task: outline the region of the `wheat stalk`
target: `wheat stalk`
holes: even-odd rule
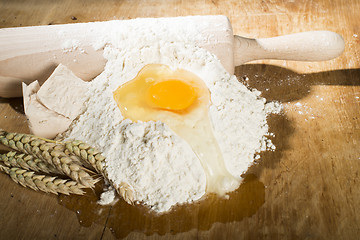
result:
[[[89,174],[87,169],[82,166],[81,161],[77,157],[73,155],[71,156],[65,152],[65,146],[63,143],[50,140],[34,136],[35,135],[12,133],[8,133],[4,131],[0,131],[0,141],[2,144],[20,152],[28,154],[43,160],[53,166],[57,169],[62,173],[68,176],[72,179],[80,183],[85,186],[90,188],[94,188],[95,184],[98,180],[92,178]]]
[[[12,180],[24,187],[28,187],[32,189],[37,191],[39,190],[48,193],[59,194],[57,193],[67,194],[65,195],[74,194],[83,195],[84,191],[80,189],[87,187],[75,181],[62,179],[56,177],[44,175],[39,175],[21,168],[15,168],[17,167],[12,168],[4,166],[0,164],[0,170],[6,173],[10,176]]]
[[[22,153],[18,153],[14,151],[11,151],[5,154],[0,154],[0,161],[2,161],[6,166],[11,167],[17,167],[22,168],[27,170],[31,170],[39,172],[48,173],[60,174],[60,171],[58,170],[53,166],[43,161],[42,160],[31,155],[26,154]]]

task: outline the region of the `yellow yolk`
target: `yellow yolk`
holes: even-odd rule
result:
[[[179,110],[183,110],[189,107],[194,102],[196,98],[196,94],[194,88],[190,85],[182,81],[170,79],[162,82],[157,83],[151,86],[150,87],[147,92],[147,100],[150,106],[154,106],[163,109],[172,110],[176,111]]]
[[[113,96],[124,117],[136,121],[162,120],[157,115],[163,115],[164,111],[173,116],[184,116],[196,108],[200,108],[204,109],[208,107],[210,103],[210,93],[203,81],[190,72],[180,69],[174,71],[165,65],[155,64],[150,64],[141,69],[136,77],[132,80],[118,87],[114,93]]]
[[[136,77],[132,80],[118,87],[113,94],[115,100],[123,116],[135,122],[140,121],[161,121],[168,125],[174,132],[188,143],[199,159],[204,169],[206,176],[206,191],[224,196],[227,192],[235,190],[239,185],[239,180],[233,177],[227,170],[220,149],[212,131],[212,125],[208,114],[208,110],[210,103],[210,93],[204,82],[194,74],[185,70],[179,69],[173,71],[167,65],[154,64],[150,64],[141,69]]]

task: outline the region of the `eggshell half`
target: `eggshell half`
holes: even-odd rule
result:
[[[54,138],[57,134],[65,131],[70,125],[72,121],[70,119],[58,114],[55,112],[47,108],[38,101],[36,94],[36,92],[40,87],[37,81],[35,81],[27,86],[25,83],[22,84],[24,100],[24,110],[27,118],[30,131],[35,135],[40,136],[46,138]]]
[[[64,65],[60,64],[49,78],[40,88],[40,86],[37,80],[28,85],[22,83],[23,92],[24,110],[27,117],[29,127],[31,132],[36,135],[47,138],[54,138],[58,134],[67,130],[73,120],[84,111],[85,106],[84,104],[87,98],[87,83],[77,77]]]
[[[87,91],[87,83],[73,74],[70,69],[63,65],[59,64],[52,74],[45,82],[37,93],[37,96],[41,103],[48,108],[72,120],[78,116],[84,109],[84,103],[87,97],[86,93]]]

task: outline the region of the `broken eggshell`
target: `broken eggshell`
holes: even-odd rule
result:
[[[30,131],[35,135],[47,138],[53,138],[58,134],[67,130],[73,120],[85,110],[85,102],[87,99],[87,83],[73,74],[66,66],[60,64],[42,86],[40,86],[37,80],[28,85],[22,82],[24,107],[24,111],[27,118]]]

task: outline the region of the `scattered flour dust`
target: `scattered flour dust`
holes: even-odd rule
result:
[[[215,56],[203,49],[193,45],[194,40],[197,36],[197,26],[185,31],[188,25],[182,28],[167,24],[156,24],[153,19],[144,21],[138,19],[129,21],[120,27],[121,31],[113,34],[114,30],[104,29],[102,41],[97,43],[97,47],[104,46],[104,57],[108,60],[104,71],[89,84],[88,94],[89,98],[86,103],[87,109],[72,125],[66,134],[67,139],[77,139],[85,141],[101,150],[106,158],[106,168],[110,179],[116,187],[124,182],[130,185],[135,194],[135,200],[144,204],[156,212],[165,212],[177,204],[190,203],[204,196],[206,187],[206,176],[200,162],[189,145],[162,122],[133,122],[123,117],[113,98],[113,92],[121,85],[133,79],[144,65],[155,63],[167,65],[174,69],[181,68],[192,72],[204,80],[211,93],[211,105],[209,111],[210,118],[213,124],[213,131],[223,155],[226,167],[231,174],[239,179],[241,174],[252,164],[257,152],[275,148],[268,137],[267,116],[271,113],[278,113],[282,107],[276,102],[267,103],[258,90],[249,90],[233,76],[229,75]],[[107,191],[100,202],[106,203],[111,202],[111,196]]]
[[[100,199],[98,202],[100,205],[107,205],[112,204],[116,202],[116,191],[112,188],[110,188],[106,190],[101,194]]]

